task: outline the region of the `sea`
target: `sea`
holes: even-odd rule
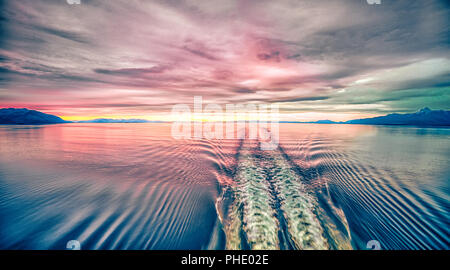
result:
[[[450,128],[433,128],[427,127],[281,123],[279,129],[279,143],[276,149],[262,150],[258,139],[177,139],[172,136],[170,123],[71,123],[67,124],[18,126],[0,125],[0,249],[24,249],[28,250],[67,249],[75,241],[80,249],[182,250],[187,249],[322,249],[388,249],[450,249]]]

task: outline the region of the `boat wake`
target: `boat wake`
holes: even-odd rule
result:
[[[266,250],[273,249],[296,249],[305,250],[312,249],[316,250],[333,249],[351,249],[350,240],[347,229],[340,233],[333,224],[332,220],[321,210],[316,199],[303,182],[302,176],[297,173],[281,149],[266,151],[260,150],[258,141],[243,141],[238,154],[238,161],[232,184],[226,187],[219,201],[224,209],[221,219],[223,223],[226,237],[226,249],[243,249]]]

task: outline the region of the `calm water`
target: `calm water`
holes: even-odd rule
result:
[[[383,127],[348,125],[282,124],[280,128],[280,148],[274,151],[260,151],[256,140],[173,140],[170,134],[170,124],[65,124],[44,126],[0,126],[0,249],[65,249],[68,240],[79,240],[83,249],[365,249],[368,240],[378,240],[382,249],[449,249],[450,227],[450,129],[403,127]]]

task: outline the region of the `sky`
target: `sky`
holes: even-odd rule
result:
[[[83,120],[97,118],[142,118],[163,121],[175,104],[192,104],[195,96],[202,96],[203,103],[230,104],[278,104],[284,120],[306,121],[323,119],[344,120],[382,115],[389,113],[410,113],[424,107],[450,110],[450,3],[445,0],[438,1],[382,0],[380,5],[369,5],[366,0],[333,0],[321,1],[279,0],[238,1],[162,0],[81,0],[81,4],[68,4],[66,0],[28,0],[0,1],[0,107],[27,108],[57,115],[67,120]]]

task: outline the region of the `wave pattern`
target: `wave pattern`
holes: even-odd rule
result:
[[[448,166],[450,133],[448,129],[391,128],[362,126],[281,124],[279,148],[273,151],[260,151],[260,142],[253,140],[173,140],[170,135],[170,124],[67,124],[30,128],[0,127],[0,249],[64,249],[68,240],[79,240],[83,249],[365,249],[368,240],[379,240],[383,249],[449,249],[450,230]]]
[[[252,249],[275,249],[279,247],[278,234],[278,222],[275,217],[275,211],[272,206],[273,202],[271,195],[271,187],[264,174],[261,167],[257,166],[257,160],[251,157],[250,153],[243,152],[240,157],[238,170],[235,179],[233,190],[234,200],[231,211],[229,224],[227,228],[227,249],[239,249],[249,247]]]
[[[83,249],[212,249],[224,247],[214,203],[218,190],[218,181],[227,181],[226,176],[219,173],[226,164],[234,159],[234,153],[221,152],[218,142],[199,140],[174,141],[166,131],[160,136],[156,136],[156,131],[148,131],[152,126],[127,126],[107,125],[103,128],[93,125],[46,126],[37,130],[15,130],[3,136],[0,145],[0,214],[2,218],[0,225],[0,249],[65,249],[68,240],[79,240]],[[22,156],[21,152],[33,147],[37,149]],[[73,129],[66,137],[60,134],[68,129]],[[10,147],[15,144],[21,147]]]
[[[316,214],[317,203],[312,195],[308,193],[299,175],[295,173],[291,166],[279,150],[271,151],[264,151],[258,150],[258,144],[253,143],[253,147],[244,146],[240,153],[238,167],[232,188],[233,201],[225,230],[227,238],[227,248],[232,249],[248,248],[253,249],[327,249],[331,247],[328,243],[321,223]]]
[[[336,239],[342,237],[347,238],[345,231],[351,233],[352,247],[365,250],[368,240],[378,240],[384,249],[448,249],[450,235],[449,226],[449,212],[448,201],[450,197],[442,189],[430,187],[429,184],[448,187],[448,170],[445,165],[450,155],[448,140],[448,130],[438,130],[418,133],[414,128],[397,128],[404,131],[401,137],[396,128],[379,127],[375,130],[378,134],[372,136],[373,127],[355,127],[355,129],[367,129],[369,136],[355,137],[348,134],[337,136],[331,132],[306,133],[304,139],[293,138],[288,136],[282,140],[282,146],[293,162],[309,182],[309,186],[315,190],[320,206],[320,210],[327,212],[327,217],[333,217],[342,233],[328,238]],[[340,220],[348,220],[348,227],[344,224],[339,224]],[[330,207],[337,206],[338,208],[330,211]],[[399,138],[394,140],[392,132]],[[428,149],[424,149],[421,145],[427,145]],[[401,158],[394,157],[401,154]],[[432,159],[434,163],[427,161]]]

